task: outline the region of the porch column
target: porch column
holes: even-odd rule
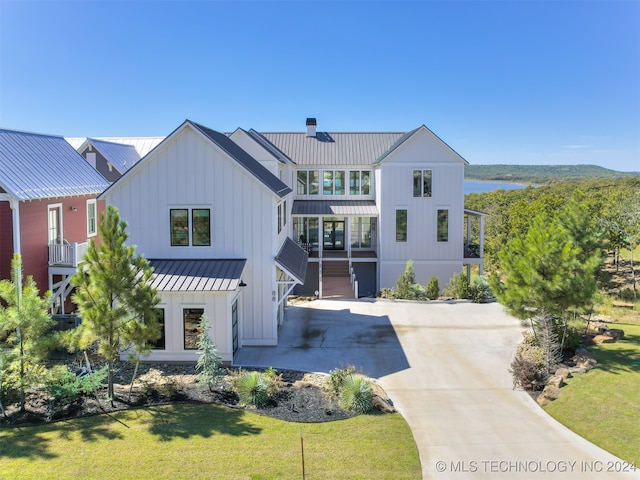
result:
[[[479,253],[480,258],[479,269],[479,274],[483,276],[484,256],[484,217],[482,214],[480,217],[480,225],[479,230],[480,230]]]
[[[319,275],[319,279],[318,298],[322,300],[323,292],[323,272],[322,274],[323,266],[323,252],[324,236],[324,232],[323,217],[320,215],[318,223],[318,245],[319,269],[318,267]]]
[[[21,240],[20,242],[21,235],[20,222],[19,201],[15,199],[10,199],[9,201],[12,212],[13,234],[13,249],[14,253],[21,255]]]
[[[468,214],[465,216],[467,217],[467,221],[466,244],[467,249],[468,249],[470,245],[470,241],[472,230],[472,215]]]

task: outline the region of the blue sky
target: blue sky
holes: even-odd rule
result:
[[[306,117],[317,117],[320,131],[406,131],[425,124],[472,164],[595,164],[621,171],[640,171],[640,0],[588,1],[312,1],[164,1],[0,1],[0,127],[69,136],[158,136],[167,135],[187,118],[221,131],[232,131],[239,127],[261,131],[303,131]]]

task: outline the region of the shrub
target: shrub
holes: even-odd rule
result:
[[[450,280],[448,286],[444,289],[444,293],[448,296],[459,299],[465,299],[469,298],[469,282],[465,273],[462,272],[453,276]]]
[[[407,261],[405,270],[398,280],[397,280],[395,292],[396,298],[403,299],[414,299],[414,292],[411,287],[415,284],[415,275],[412,267],[413,263],[412,260]]]
[[[381,298],[394,299],[396,298],[395,292],[393,289],[389,288],[382,288],[378,293],[377,297]]]
[[[440,293],[438,277],[432,276],[429,281],[426,290],[426,294],[428,299],[432,300],[436,300]]]
[[[106,366],[98,370],[96,370],[91,374],[84,370],[75,374],[66,367],[54,368],[49,371],[49,378],[45,381],[44,390],[52,397],[49,406],[52,417],[59,409],[69,406],[74,405],[80,402],[84,396],[92,392],[94,388],[98,388],[103,386],[107,377],[108,369]]]
[[[482,277],[477,277],[474,281],[468,288],[468,297],[475,303],[485,303],[489,300],[493,298],[493,294],[489,285],[488,281]]]
[[[267,391],[268,397],[272,398],[278,395],[282,388],[282,374],[278,374],[277,370],[272,367],[268,367],[263,373],[263,375],[267,383]]]
[[[355,367],[350,365],[348,366],[334,369],[329,372],[329,376],[325,385],[325,389],[334,397],[339,398],[346,378],[352,375],[355,371]]]
[[[362,375],[357,374],[355,375],[349,375],[345,378],[340,395],[340,403],[342,407],[348,410],[359,413],[368,413],[373,407],[373,394],[371,386],[368,380]]]
[[[519,387],[525,390],[530,390],[534,389],[536,385],[542,386],[544,380],[544,376],[541,369],[537,366],[535,362],[530,359],[517,355],[512,362],[511,365],[510,371],[513,377],[513,388]]]
[[[264,374],[256,371],[251,371],[243,374],[240,378],[238,385],[238,393],[241,404],[259,407],[266,405],[269,399],[268,388],[268,380]]]
[[[427,300],[427,293],[426,288],[419,284],[420,283],[416,283],[412,285],[411,285],[410,289],[411,293],[411,298],[414,300],[418,300],[420,301]]]

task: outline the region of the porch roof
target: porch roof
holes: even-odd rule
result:
[[[379,213],[374,200],[356,200],[352,201],[342,200],[295,200],[292,209],[292,215],[304,215],[335,216],[378,216]]]
[[[308,253],[300,246],[290,238],[287,237],[281,249],[275,258],[276,263],[292,277],[301,284],[303,284],[305,280],[307,267]]]
[[[233,291],[238,288],[243,270],[247,259],[150,259],[149,261],[154,270],[151,280],[151,286],[162,292],[173,291],[199,291],[203,292],[210,291]]]

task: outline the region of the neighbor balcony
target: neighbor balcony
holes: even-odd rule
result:
[[[69,243],[65,241],[63,244],[48,244],[48,265],[52,266],[76,268],[86,253],[88,246],[88,242],[84,242],[80,243],[76,242]]]

